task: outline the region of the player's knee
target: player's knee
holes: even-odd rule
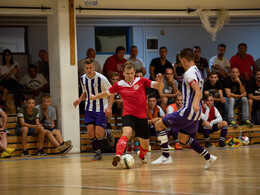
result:
[[[184,144],[186,144],[190,137],[188,137],[190,136],[182,133],[179,133],[178,136],[179,141]]]

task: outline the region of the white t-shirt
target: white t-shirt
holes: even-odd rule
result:
[[[219,60],[217,56],[215,56],[211,58],[209,62],[211,69],[211,71],[215,71],[217,70],[213,68],[212,65],[216,65],[216,64],[220,65],[223,69],[228,69],[226,68],[230,67],[230,63],[228,59],[224,57],[223,56],[223,60]]]
[[[25,75],[24,75],[21,81],[19,82],[23,85],[34,90],[36,90],[42,87],[48,83],[45,77],[41,74],[36,74],[38,75],[34,78],[31,78],[29,74]]]
[[[129,58],[128,61],[133,63],[135,65],[135,69],[138,70],[142,69],[140,68],[143,67],[144,67],[143,61],[139,58],[135,58],[138,60],[134,61],[133,60]]]
[[[1,67],[1,75],[8,74],[11,70],[12,69],[16,66],[18,66],[19,69],[19,65],[18,62],[14,61],[14,64],[12,65],[8,68],[6,65],[2,66]],[[16,76],[15,78],[15,73],[13,73],[10,78],[17,80]]]

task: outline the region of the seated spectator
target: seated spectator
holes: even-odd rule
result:
[[[41,124],[43,125],[44,129],[45,136],[47,136],[52,144],[59,149],[60,152],[65,155],[66,154],[72,149],[73,145],[71,145],[71,140],[67,140],[65,143],[64,141],[61,134],[61,131],[55,127],[56,115],[56,110],[55,108],[51,106],[51,96],[47,95],[44,95],[42,98],[42,104],[35,106],[35,108],[37,108],[39,112],[39,119]]]
[[[39,117],[39,113],[37,108],[35,108],[35,98],[31,96],[31,97],[26,98],[26,106],[18,109],[17,118],[18,116],[18,123],[15,131],[16,135],[21,136],[22,136],[22,143],[23,151],[21,155],[22,156],[24,156],[29,157],[30,155],[27,149],[27,135],[35,135],[35,134],[39,135],[39,145],[38,156],[45,156],[46,154],[43,149],[44,135],[45,137],[44,131],[44,127],[40,124]]]
[[[201,57],[201,48],[199,46],[195,46],[194,48],[193,46],[193,50],[195,57],[195,61],[194,59],[195,64],[197,67],[202,73],[204,78],[208,78],[210,74],[210,72],[208,62],[206,58]],[[205,77],[204,72],[205,69],[207,73],[207,77]]]
[[[228,128],[228,124],[225,120],[224,122],[217,108],[213,106],[214,100],[212,95],[211,94],[207,94],[205,97],[205,102],[202,107],[202,115],[201,119],[199,126],[199,132],[203,133],[205,140],[205,147],[210,148],[208,147],[213,147],[211,143],[210,142],[209,134],[219,130],[221,129],[220,136],[219,145],[220,147],[224,147],[226,144],[225,145],[225,140],[227,133]]]
[[[181,92],[182,88],[182,82],[184,75],[185,72],[184,67],[183,67],[179,58],[179,54],[177,54],[176,57],[176,62],[174,64],[173,68],[174,78],[177,80],[178,84],[178,88]]]
[[[167,68],[165,71],[164,78],[163,77],[164,88],[158,91],[160,97],[159,102],[160,105],[164,111],[165,113],[166,111],[166,106],[173,103],[174,101],[174,99],[180,92],[177,87],[178,86],[177,82],[174,78],[173,75],[173,71],[171,68]]]
[[[25,99],[24,95],[22,92],[22,87],[21,87],[19,82],[18,81],[20,74],[19,64],[13,60],[12,53],[9,49],[5,49],[3,52],[3,63],[1,69],[1,74],[3,75],[3,79],[0,85],[2,86],[8,90],[12,90],[12,91],[14,94],[14,101],[16,108],[21,107],[22,104]]]
[[[228,119],[227,118],[227,104],[226,100],[223,95],[222,86],[221,81],[219,80],[217,72],[212,71],[210,74],[209,80],[205,81],[203,89],[203,92],[204,96],[208,94],[212,94],[214,101],[214,106],[218,108],[218,109],[222,109],[223,111],[224,120]]]
[[[135,77],[144,77],[143,72],[141,70],[137,70],[135,73]],[[145,89],[146,93],[147,98],[150,93],[150,88],[146,87]]]
[[[249,81],[253,76],[253,72],[254,71],[256,70],[256,65],[254,59],[251,55],[246,53],[247,51],[247,44],[243,43],[240,43],[238,46],[238,53],[230,58],[231,69],[232,68],[236,68],[238,69],[240,73],[240,77],[246,81]],[[253,69],[253,70],[252,72],[252,67]]]
[[[136,71],[140,71],[138,70],[142,71],[142,72],[144,76],[146,74],[146,70],[144,66],[143,61],[139,58],[137,58],[138,53],[138,49],[137,46],[133,45],[132,47],[131,45],[130,52],[130,56],[128,60],[128,61],[132,62],[135,66]]]
[[[246,90],[245,90],[243,81],[239,78],[240,73],[238,69],[236,68],[232,68],[231,72],[231,76],[227,78],[225,83],[224,85],[224,89],[226,94],[228,107],[228,121],[231,126],[236,127],[237,127],[237,123],[234,119],[234,106],[237,104],[241,104],[242,108],[241,110],[242,112],[242,124],[244,124],[248,126],[253,126],[253,122],[252,124],[249,119],[248,102]]]
[[[4,111],[0,108],[0,117],[1,115],[0,122],[0,150],[4,150],[3,151],[1,155],[1,158],[10,158],[12,153],[16,150],[8,147],[7,146],[8,142],[7,141],[7,135],[6,130],[5,130],[8,118],[8,117]]]
[[[127,62],[127,61],[124,57],[125,52],[125,48],[122,46],[118,46],[116,49],[115,54],[106,59],[105,64],[104,62],[103,73],[108,79],[113,72],[118,72],[121,80],[122,78],[123,80],[123,67],[125,62]]]
[[[176,111],[180,110],[183,104],[182,99],[183,98],[182,94],[177,94],[177,96],[175,100],[175,103],[171,104],[167,107],[167,114],[170,114]],[[168,137],[171,135],[172,135],[174,140],[175,144],[174,148],[177,150],[182,150],[183,148],[180,143],[178,138],[178,131],[174,131],[171,127],[168,132],[166,129]]]
[[[159,118],[161,118],[165,116],[165,114],[161,107],[157,105],[157,103],[156,96],[154,94],[150,94],[148,97],[147,112],[148,121],[148,125],[150,130],[150,135],[153,136],[157,136],[155,128],[155,124]],[[151,146],[149,146],[149,151],[151,151]]]
[[[257,69],[255,73],[254,79],[253,79],[248,83],[247,88],[249,107],[249,120],[253,120],[255,125],[256,124],[259,125],[260,123],[260,69]]]
[[[37,68],[34,64],[30,64],[28,68],[28,74],[24,75],[21,81],[20,82],[25,88],[30,90],[32,91],[34,96],[35,96],[36,104],[38,104],[42,101],[41,100],[43,94],[43,91],[49,88],[48,85],[48,83],[46,79],[42,74],[38,74],[37,72]]]
[[[40,50],[38,54],[40,59],[40,60],[34,63],[38,68],[38,71],[41,75],[42,73],[48,82],[49,84],[49,60],[48,53],[47,51],[42,49],[43,50]]]
[[[0,109],[1,107],[4,111],[6,98],[8,91],[8,90],[2,86],[0,86],[0,92],[2,92],[3,93],[0,101]]]
[[[226,45],[222,44],[219,44],[217,50],[217,55],[211,58],[210,61],[211,70],[212,72],[214,71],[219,75],[220,79],[226,79],[228,77],[231,70],[230,65],[230,63],[228,59],[224,57],[224,55],[226,51]]]

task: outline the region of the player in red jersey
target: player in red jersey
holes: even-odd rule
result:
[[[163,81],[163,77],[161,74],[157,74],[156,81],[152,81],[146,78],[140,77],[135,77],[135,66],[130,62],[126,62],[124,65],[123,74],[126,80],[122,80],[113,85],[108,91],[95,95],[91,95],[90,99],[94,100],[107,97],[114,93],[118,93],[121,95],[123,102],[123,134],[119,140],[117,144],[116,150],[116,154],[113,158],[112,164],[115,166],[120,162],[122,154],[125,150],[128,140],[131,136],[134,129],[137,136],[140,142],[139,150],[137,153],[143,164],[147,164],[146,154],[149,148],[149,131],[146,110],[146,97],[145,88],[148,87],[158,89],[163,89],[164,86]]]

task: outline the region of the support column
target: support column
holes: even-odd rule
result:
[[[50,71],[50,91],[52,98],[52,103],[57,110],[57,115],[58,121],[57,127],[61,129],[64,140],[70,139],[72,141],[74,148],[73,146],[72,153],[80,152],[80,133],[79,112],[79,108],[75,109],[73,105],[73,101],[78,98],[78,75],[77,62],[75,65],[71,65],[70,48],[70,42],[69,11],[69,0],[53,0],[52,4],[53,11],[53,15],[47,16],[48,32],[48,44]],[[74,23],[76,25],[75,18],[75,14],[74,17]],[[74,26],[74,30],[76,31],[75,25]],[[77,55],[76,50],[74,55]],[[74,41],[77,39],[75,37]],[[75,60],[77,57],[75,56]]]

